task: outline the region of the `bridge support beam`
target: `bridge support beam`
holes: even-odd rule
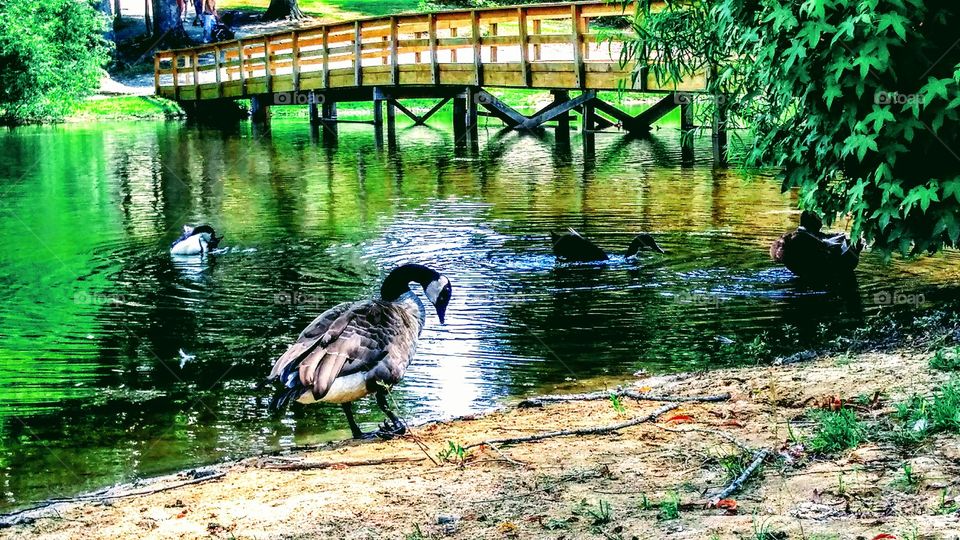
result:
[[[681,125],[681,161],[685,164],[692,164],[694,161],[694,114],[693,103],[680,103]]]
[[[255,123],[266,124],[269,120],[269,104],[271,99],[271,95],[255,95],[251,97],[251,111],[250,109],[251,120]]]
[[[728,143],[726,130],[727,124],[727,119],[721,110],[720,105],[723,96],[713,96],[714,108],[712,127],[712,152],[714,165],[724,167],[727,165],[728,155]]]

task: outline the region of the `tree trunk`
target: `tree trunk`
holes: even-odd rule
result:
[[[95,8],[102,13],[109,21],[112,17],[112,7],[111,0],[99,0]],[[112,23],[104,33],[104,38],[109,41],[115,41],[115,34]]]
[[[263,17],[263,20],[274,20],[287,18],[290,19],[301,19],[305,17],[300,9],[297,0],[271,0],[268,8]]]
[[[153,26],[151,18],[152,4],[151,0],[144,0],[144,13],[145,35],[150,36],[153,30]]]
[[[183,28],[180,10],[176,0],[152,0],[153,6],[152,10],[154,35],[159,41],[157,48],[169,48],[193,44]]]

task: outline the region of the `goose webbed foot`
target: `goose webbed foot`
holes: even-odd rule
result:
[[[388,440],[404,435],[407,430],[407,426],[402,421],[396,420],[398,421],[386,421],[378,427],[380,428],[375,432],[376,436],[380,437],[381,439]]]

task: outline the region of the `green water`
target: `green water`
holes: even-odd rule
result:
[[[601,376],[626,376],[641,368],[654,371],[708,368],[732,362],[718,336],[744,340],[791,325],[802,340],[832,328],[844,331],[878,310],[874,296],[885,291],[921,294],[929,304],[956,297],[957,254],[886,265],[868,253],[859,270],[859,289],[843,295],[802,285],[767,259],[768,244],[795,224],[795,200],[769,174],[713,170],[703,143],[694,166],[681,166],[678,131],[663,128],[646,141],[599,135],[592,153],[576,135],[569,145],[558,144],[550,133],[542,137],[500,132],[493,121],[482,130],[477,151],[454,149],[453,133],[441,127],[401,128],[395,145],[376,144],[369,126],[342,126],[336,142],[313,136],[302,120],[275,121],[270,131],[255,131],[245,124],[227,131],[175,123],[148,122],[29,128],[0,132],[0,280],[5,294],[0,309],[0,511],[132,479],[282,447],[348,436],[338,407],[295,407],[279,420],[267,414],[270,391],[259,384],[276,358],[314,316],[335,303],[371,295],[388,269],[409,260],[428,264],[448,274],[456,287],[445,327],[430,315],[416,360],[395,395],[402,412],[411,422],[486,409],[500,399]],[[667,252],[633,264],[617,256],[605,265],[558,265],[549,251],[548,232],[574,226],[612,252],[622,252],[637,231],[651,231]],[[206,260],[174,261],[166,251],[184,223],[210,222],[227,237],[220,252]],[[360,418],[371,425],[381,416],[365,401]]]

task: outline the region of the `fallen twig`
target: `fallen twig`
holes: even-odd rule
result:
[[[770,453],[768,449],[760,449],[754,455],[754,459],[746,469],[732,482],[717,495],[710,500],[710,506],[716,506],[719,501],[727,498],[742,488],[743,485],[747,480],[755,471]]]
[[[612,391],[605,391],[577,394],[536,396],[519,402],[518,407],[539,407],[546,403],[578,401],[592,401],[609,399],[611,395],[619,397],[624,397],[640,401],[681,402],[715,402],[726,401],[730,399],[730,394],[725,394],[701,396],[683,396],[661,395],[648,392],[640,392],[628,389],[619,389]]]
[[[636,418],[629,421],[617,424],[592,428],[585,428],[550,432],[522,437],[498,439],[475,443],[466,446],[465,450],[487,444],[513,444],[538,441],[551,438],[569,436],[599,435],[614,432],[629,427],[652,421],[661,415],[680,406],[680,403],[673,403],[663,406],[648,415]]]
[[[495,445],[488,441],[484,441],[480,446],[486,446],[490,448],[502,458],[506,461],[517,466],[525,467],[528,465],[520,461],[514,459],[510,457],[503,452]]]
[[[333,469],[362,466],[370,466],[400,463],[408,463],[425,461],[425,458],[414,458],[396,457],[394,458],[386,458],[355,461],[335,462],[292,462],[272,463],[266,462],[258,465],[259,468],[279,470],[300,470]]]
[[[50,499],[36,506],[6,514],[0,515],[0,528],[30,523],[41,517],[42,511],[49,509],[56,512],[56,508],[50,509],[56,505],[89,502],[96,502],[148,495],[175,489],[182,487],[219,479],[225,476],[227,472],[219,472],[173,484],[146,490],[142,490],[112,494],[102,494]]]
[[[662,430],[675,433],[696,432],[711,434],[725,439],[734,445],[745,451],[751,452],[756,451],[730,434],[723,431],[691,427],[681,429],[679,428],[671,428],[663,426],[655,426]]]

